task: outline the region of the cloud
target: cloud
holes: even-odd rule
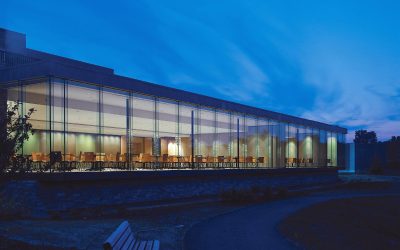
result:
[[[0,18],[0,26],[27,33],[29,47],[113,68],[116,73],[152,82],[293,115],[347,127],[350,139],[356,129],[375,130],[381,139],[400,134],[398,123],[400,119],[400,45],[398,4],[393,3],[376,6],[368,2],[361,5],[356,1],[337,1],[333,3],[312,0],[283,2],[279,1],[232,1],[228,2],[205,0],[200,3],[185,2],[172,0],[167,2],[135,1],[115,1],[112,5],[100,2],[95,4],[72,0],[63,2],[39,1],[33,4],[28,1],[7,1],[4,13]]]
[[[400,117],[399,81],[395,82],[396,75],[396,71],[389,72],[381,65],[376,65],[373,61],[375,56],[369,52],[359,48],[356,43],[360,41],[342,41],[336,37],[329,37],[329,39],[322,39],[319,37],[313,41],[314,46],[305,51],[306,55],[312,50],[311,56],[306,56],[303,64],[305,75],[305,80],[316,86],[319,90],[317,100],[313,109],[302,113],[306,118],[319,120],[328,123],[333,123],[348,127],[350,131],[348,138],[358,129],[364,129],[376,131],[380,139],[385,140],[394,135],[400,134],[400,126],[395,126],[400,123],[391,119]]]

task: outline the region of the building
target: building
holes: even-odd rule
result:
[[[2,107],[7,103],[20,102],[23,110],[36,109],[31,121],[36,132],[25,144],[21,154],[31,157],[34,162],[47,162],[52,152],[61,152],[63,162],[98,162],[102,163],[121,162],[137,167],[137,163],[150,162],[155,166],[192,166],[196,162],[198,166],[253,167],[279,168],[284,167],[343,167],[345,163],[345,139],[346,129],[339,127],[253,107],[142,81],[117,75],[110,69],[26,48],[25,35],[0,28],[0,81],[2,89]],[[178,163],[193,163],[186,165]]]

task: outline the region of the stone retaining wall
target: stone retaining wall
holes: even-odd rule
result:
[[[286,171],[256,170],[244,170],[218,171],[212,170],[168,171],[158,171],[143,173],[131,173],[129,178],[118,178],[116,174],[108,179],[104,179],[109,173],[98,173],[92,176],[88,173],[65,173],[68,175],[49,175],[31,179],[3,181],[0,187],[3,199],[12,199],[24,207],[28,208],[32,217],[47,217],[50,211],[62,211],[74,209],[127,204],[134,205],[155,204],[165,201],[175,201],[185,199],[219,196],[223,191],[234,189],[239,190],[255,187],[297,187],[333,183],[338,180],[336,169],[322,170],[313,169],[298,171],[292,171],[288,168]]]

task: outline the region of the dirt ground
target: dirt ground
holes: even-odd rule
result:
[[[400,194],[395,196],[373,197],[362,197],[327,201],[301,210],[290,216],[280,223],[279,230],[299,247],[309,249],[400,249]]]

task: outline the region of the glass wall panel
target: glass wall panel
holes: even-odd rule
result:
[[[14,103],[18,101],[21,102],[21,114],[26,114],[30,108],[36,109],[32,115],[30,120],[32,128],[37,132],[25,142],[21,153],[25,155],[31,155],[34,153],[39,153],[47,157],[50,151],[51,141],[50,135],[47,131],[49,130],[49,98],[48,100],[49,92],[49,85],[47,80],[39,83],[20,83],[23,84],[28,84],[22,86],[13,88],[8,91],[10,102]]]
[[[327,162],[328,166],[337,166],[337,134],[332,132],[328,132],[327,135]]]
[[[66,112],[67,122],[66,127],[67,135],[66,133],[67,154],[74,158],[75,157],[80,160],[87,161],[91,161],[94,159],[87,159],[86,155],[99,153],[103,150],[101,149],[100,128],[100,114],[99,110],[100,104],[99,100],[100,96],[99,88],[94,86],[73,82],[68,82],[66,94],[66,105],[67,107]]]
[[[258,126],[258,157],[262,158],[258,164],[258,166],[263,167],[271,167],[272,165],[271,157],[272,153],[272,139],[271,128],[269,124],[268,120],[259,118],[257,128]]]
[[[231,128],[231,123],[230,114],[228,113],[221,112],[217,112],[216,131],[217,135],[216,136],[217,140],[216,145],[216,155],[219,156],[223,156],[227,158],[231,157],[232,156],[231,139],[232,141],[231,135],[232,137]]]
[[[102,107],[101,110],[101,131],[102,137],[101,141],[102,145],[101,150],[109,161],[113,161],[117,160],[117,156],[121,156],[119,160],[129,161],[130,157],[129,146],[130,141],[129,136],[127,117],[129,114],[129,110],[130,100],[129,93],[107,88],[103,88],[101,92]]]
[[[320,134],[319,149],[319,166],[322,167],[326,167],[328,163],[327,152],[327,135],[326,131],[322,130],[320,130]]]
[[[51,130],[50,139],[51,141],[50,146],[52,152],[56,151],[65,154],[67,151],[67,141],[65,140],[66,136],[65,124],[66,118],[65,100],[66,84],[63,79],[51,78],[50,91],[51,96],[50,99],[51,104],[48,108],[50,112],[49,119],[50,125],[49,134]]]
[[[338,158],[338,163],[337,163],[339,167],[345,167],[345,135],[341,133],[339,133],[338,136]]]
[[[297,128],[295,125],[289,124],[286,127],[286,139],[287,139],[285,148],[286,156],[286,166],[289,167],[294,167],[298,165],[298,151],[297,153],[298,148],[298,144],[297,135],[298,137],[297,131],[298,133]]]
[[[179,135],[178,112],[178,103],[174,101],[165,100],[159,99],[158,104],[158,120],[159,134],[161,141],[161,155],[177,156],[181,156],[184,154],[181,140]]]
[[[257,119],[253,117],[246,117],[245,120],[245,125],[244,150],[244,155],[246,158],[245,160],[247,164],[247,166],[254,166],[257,164],[255,164],[258,158],[259,152],[259,141],[258,134]]]
[[[152,154],[159,155],[160,147],[160,143],[158,135],[158,131],[156,129],[155,99],[152,97],[136,94],[132,95],[132,115],[131,119],[132,131],[132,146],[133,154],[138,155],[141,161],[147,160]]]
[[[194,116],[195,114],[196,107],[180,103],[179,106],[179,129],[180,141],[182,150],[180,153],[182,157],[183,155],[183,161],[186,162],[191,162],[192,160],[191,155],[192,157],[192,149],[195,150],[192,147],[192,111]],[[194,145],[194,140],[193,143]]]
[[[216,153],[216,115],[215,110],[202,108],[198,110],[197,125],[197,129],[196,131],[198,140],[196,145],[198,146],[198,155],[202,155],[204,157],[214,157]]]
[[[313,166],[319,166],[319,162],[320,158],[319,154],[320,150],[319,151],[320,145],[320,137],[319,139],[320,134],[319,129],[313,128],[312,131],[312,139],[313,147],[312,145],[313,151]]]
[[[313,146],[312,133],[312,129],[308,127],[299,126],[298,141],[299,139],[299,162],[301,166],[309,166],[312,164],[313,160]]]
[[[245,123],[244,115],[232,114],[231,118],[232,130],[231,129],[232,135],[232,142],[231,140],[232,148],[232,154],[233,158],[232,160],[236,162],[243,163],[245,160],[246,148]]]
[[[279,167],[283,167],[285,166],[286,146],[288,140],[286,136],[285,129],[287,125],[286,123],[279,122],[278,125],[277,130],[278,138],[276,148],[276,166]]]

